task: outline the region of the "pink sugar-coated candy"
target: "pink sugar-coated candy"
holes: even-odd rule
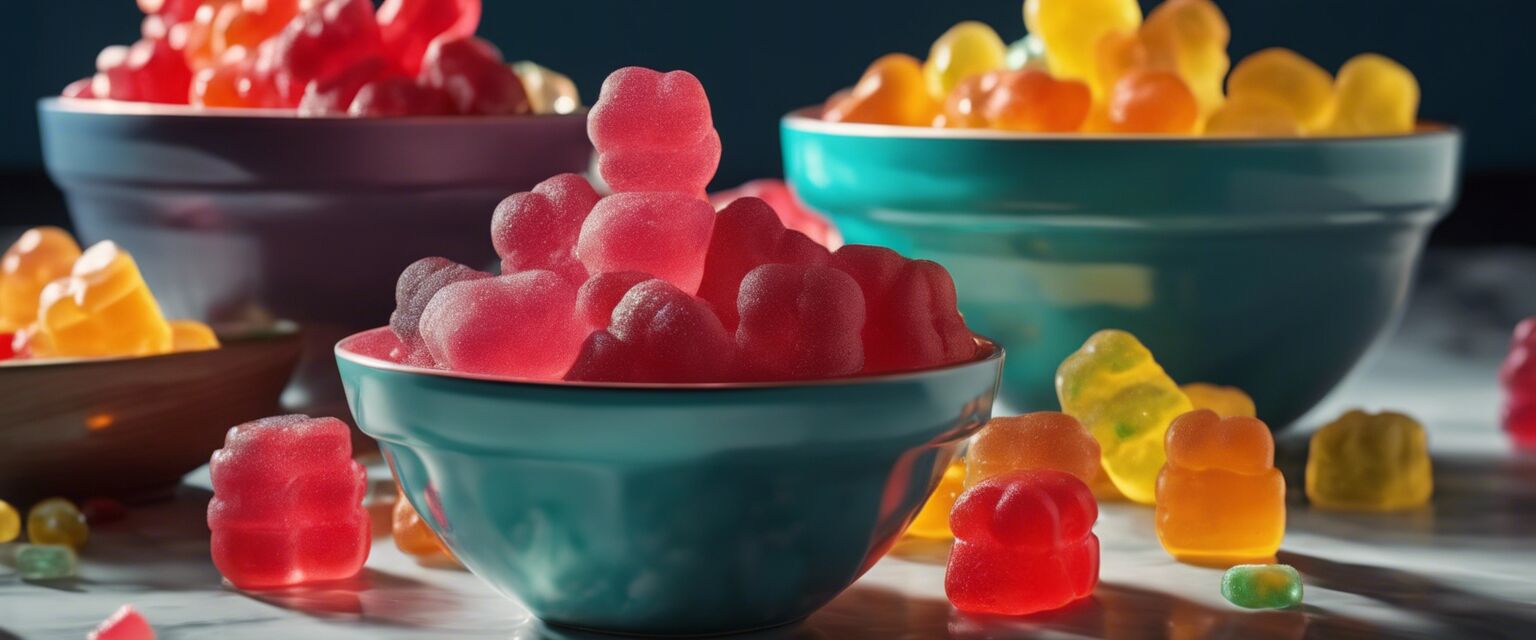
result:
[[[698,291],[716,214],[709,204],[686,193],[674,192],[631,192],[611,195],[599,201],[584,222],[578,239],[576,255],[591,273],[626,271],[642,271],[667,281],[690,295]]]
[[[90,96],[104,99],[172,104],[187,104],[193,75],[182,53],[173,49],[164,37],[158,38],[143,38],[130,47],[115,46],[104,48],[97,58],[97,74],[93,77],[88,91]]]
[[[830,258],[829,251],[798,232],[786,230],[774,210],[762,199],[747,197],[736,200],[719,212],[716,218],[697,294],[715,308],[724,326],[731,331],[735,331],[738,320],[737,309],[738,291],[743,278],[756,267],[772,263],[785,264],[824,265]]]
[[[587,269],[573,254],[584,222],[600,198],[585,177],[574,174],[561,174],[543,181],[531,191],[512,195],[499,204],[492,218],[491,229],[492,243],[502,260],[502,273],[541,269],[554,271],[576,284],[584,283],[588,276]]]
[[[360,88],[348,109],[348,114],[355,117],[393,117],[454,115],[456,111],[451,96],[440,88],[421,85],[408,77],[396,76],[371,81]]]
[[[526,271],[492,278],[469,280],[448,285],[433,296],[422,315],[420,325],[421,336],[434,360],[441,365],[456,371],[531,379],[560,379],[571,366],[587,334],[586,325],[575,318],[576,285],[551,271]]]
[[[709,101],[699,79],[684,71],[663,73],[639,67],[627,67],[614,72],[605,80],[598,100],[589,113],[588,124],[589,136],[598,152],[599,173],[614,191],[678,191],[701,196],[719,164],[720,140],[714,129]]]
[[[735,340],[723,327],[707,303],[684,292],[664,280],[652,279],[633,286],[613,311],[608,331],[594,331],[582,346],[582,351],[565,379],[584,381],[677,383],[719,382],[734,379],[736,363]]]
[[[940,264],[924,260],[908,260],[890,249],[863,245],[846,245],[833,254],[829,265],[851,275],[864,293],[867,311],[864,331],[865,371],[872,373],[921,369],[959,362],[975,357],[976,347],[973,335],[958,312],[956,292],[951,276]]]
[[[359,91],[369,83],[398,74],[387,59],[381,56],[374,56],[358,61],[348,68],[327,79],[310,81],[298,106],[300,115],[311,116],[346,114]]]
[[[516,73],[505,62],[500,51],[489,42],[471,36],[433,41],[422,60],[418,80],[421,84],[445,91],[450,97],[458,113],[470,115],[517,115],[530,113],[531,109],[526,91]]]
[[[403,364],[426,367],[437,366],[421,337],[419,329],[421,318],[428,304],[438,291],[453,283],[492,277],[493,276],[441,257],[423,258],[408,266],[399,277],[395,293],[396,307],[390,318],[390,328],[401,344],[400,351],[392,356]]]
[[[156,635],[153,629],[147,621],[131,604],[125,604],[103,621],[87,636],[87,640],[155,640]]]
[[[598,172],[614,192],[646,191],[681,191],[702,197],[706,188],[715,175],[721,154],[721,143],[717,133],[711,130],[700,140],[689,146],[681,148],[659,148],[643,147],[600,151],[598,158]]]
[[[584,320],[594,331],[609,328],[613,311],[629,291],[637,284],[653,279],[653,275],[636,271],[624,271],[598,274],[587,280],[578,290],[577,301],[577,318]]]
[[[751,378],[769,380],[792,380],[826,378],[856,374],[864,367],[864,354],[861,337],[866,311],[863,296],[857,283],[848,275],[831,267],[814,265],[770,264],[753,269],[742,281],[737,305],[740,321],[735,334],[743,367]]]
[[[214,453],[209,466],[214,496],[208,507],[207,523],[212,533],[211,556],[220,573],[239,589],[262,589],[349,578],[357,574],[368,557],[371,540],[371,523],[362,501],[368,487],[364,468],[352,460],[349,427],[337,419],[291,415],[272,417],[240,425],[228,431],[224,447]]]
[[[721,211],[740,198],[753,197],[763,200],[775,211],[784,227],[804,234],[812,240],[832,251],[843,245],[842,235],[826,217],[806,207],[783,180],[771,179],[757,179],[731,189],[710,195],[711,202]]]
[[[68,84],[61,93],[62,97],[80,99],[94,99],[94,95],[92,90],[93,78],[83,78]]]
[[[382,55],[384,50],[379,28],[371,0],[328,0],[303,11],[277,35],[262,43],[258,48],[254,70],[256,75],[270,79],[282,107],[297,108],[310,82],[329,80],[369,58]]]
[[[385,0],[378,8],[377,17],[384,46],[401,69],[413,76],[421,68],[424,54],[434,40],[441,38],[449,39],[474,35],[477,29],[482,15],[482,0]]]

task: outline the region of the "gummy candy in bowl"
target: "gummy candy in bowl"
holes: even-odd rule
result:
[[[378,439],[407,498],[465,566],[549,623],[606,631],[650,635],[705,635],[770,627],[800,620],[831,600],[873,564],[899,538],[965,440],[988,419],[1003,360],[1002,348],[982,339],[976,357],[955,365],[903,373],[800,382],[684,384],[540,382],[404,366],[389,359],[399,342],[385,327],[354,335],[338,344],[335,352],[353,415],[364,432]]]
[[[1127,330],[1144,340],[1176,381],[1232,384],[1252,394],[1261,419],[1281,429],[1313,407],[1348,373],[1399,314],[1430,228],[1451,208],[1458,185],[1461,132],[1429,123],[1408,135],[1300,139],[1061,135],[824,122],[814,108],[790,113],[780,124],[787,180],[807,205],[830,216],[850,243],[882,244],[909,256],[939,261],[953,273],[966,323],[1006,345],[1011,352],[1000,394],[1018,410],[1054,409],[1053,382],[1057,365],[1092,333],[1109,327]]]

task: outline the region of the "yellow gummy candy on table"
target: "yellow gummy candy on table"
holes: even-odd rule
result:
[[[27,531],[29,542],[36,545],[63,545],[78,549],[85,544],[88,538],[89,530],[84,516],[74,504],[65,498],[54,497],[41,501],[30,509],[27,516]]]
[[[921,65],[913,56],[902,54],[889,54],[876,60],[849,93],[829,101],[822,119],[832,122],[847,122],[930,127],[939,112],[939,103],[928,94]]]
[[[1292,110],[1282,105],[1265,99],[1248,96],[1228,96],[1227,100],[1207,117],[1204,133],[1209,136],[1257,137],[1300,137],[1304,132],[1302,126]]]
[[[37,227],[27,231],[0,257],[0,332],[15,332],[32,323],[37,318],[39,297],[45,286],[54,280],[68,275],[81,252],[73,237],[67,231],[54,227]]]
[[[1340,70],[1335,81],[1336,101],[1332,120],[1327,132],[1333,135],[1386,135],[1410,133],[1415,127],[1420,97],[1420,88],[1413,73],[1397,62],[1377,54],[1366,53],[1358,55],[1346,62]]]
[[[1316,131],[1326,127],[1332,117],[1334,106],[1334,81],[1331,74],[1303,56],[1289,49],[1275,47],[1256,52],[1242,59],[1232,71],[1227,81],[1228,99],[1281,107],[1289,110],[1303,131]]]
[[[1190,383],[1180,387],[1196,410],[1204,409],[1213,411],[1222,417],[1244,417],[1253,418],[1257,416],[1255,404],[1251,397],[1239,388],[1205,383]]]
[[[947,539],[952,537],[949,521],[950,514],[957,499],[963,488],[966,471],[966,464],[960,460],[954,460],[946,469],[938,486],[926,502],[907,530],[905,535],[928,539]]]
[[[217,349],[221,346],[215,332],[207,325],[201,322],[190,320],[175,320],[169,322],[172,334],[172,350],[176,352],[201,351]]]
[[[1158,478],[1155,524],[1159,541],[1169,554],[1181,560],[1241,561],[1272,557],[1279,547],[1285,530],[1285,480],[1274,466],[1274,441],[1265,423],[1250,417],[1223,417],[1213,411],[1196,409],[1177,418],[1169,428],[1165,442],[1167,461]]]
[[[1230,40],[1230,27],[1220,9],[1210,0],[1165,0],[1148,14],[1141,30],[1141,36],[1147,47],[1153,66],[1176,71],[1195,95],[1204,115],[1213,112],[1223,102],[1223,86],[1230,64],[1227,48]]]
[[[8,543],[16,539],[20,535],[21,527],[20,515],[12,505],[0,499],[0,544]]]
[[[1023,6],[1024,18],[1029,33],[1039,37],[1044,45],[1050,72],[1058,78],[1090,80],[1094,72],[1095,49],[1100,38],[1110,31],[1135,30],[1141,23],[1142,16],[1139,3],[1135,0],[1026,0]]]
[[[1384,511],[1415,508],[1427,504],[1433,489],[1432,467],[1427,446],[1427,438],[1422,425],[1409,416],[1391,411],[1374,414],[1353,410],[1315,432],[1311,437],[1305,475],[1306,494],[1312,505],[1339,510]]]
[[[1060,365],[1056,378],[1057,395],[1064,412],[1077,418],[1101,445],[1103,468],[1118,489],[1130,500],[1144,504],[1155,502],[1156,479],[1165,461],[1164,436],[1174,418],[1193,409],[1190,401],[1156,362],[1148,349],[1129,333],[1117,330],[1103,330],[1091,336],[1083,346]]]
[[[981,22],[965,21],[953,26],[932,44],[929,55],[922,68],[929,95],[936,101],[943,101],[957,85],[968,78],[991,71],[1004,69],[1006,65],[1007,46],[991,27]]]
[[[172,331],[132,257],[108,240],[88,249],[75,264],[70,276],[49,284],[41,295],[37,330],[41,334],[32,353],[39,357],[90,357],[151,355],[169,352],[172,347]]]

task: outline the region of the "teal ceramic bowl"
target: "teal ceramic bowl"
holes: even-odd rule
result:
[[[1001,397],[1017,410],[1055,409],[1054,373],[1059,363],[1097,330],[1116,327],[1137,334],[1176,380],[1237,385],[1254,396],[1261,417],[1277,428],[1291,423],[1319,402],[1352,369],[1403,308],[1417,259],[1432,226],[1451,208],[1457,189],[1461,138],[1454,128],[1427,128],[1413,135],[1369,138],[1253,139],[1051,136],[822,122],[809,110],[787,115],[781,128],[787,180],[808,205],[830,215],[850,243],[877,244],[942,263],[954,274],[967,322],[1010,350]]]
[[[348,401],[360,429],[377,439],[411,503],[470,570],[547,622],[598,631],[648,635],[708,635],[772,627],[800,620],[830,601],[880,558],[910,522],[965,439],[988,420],[1003,362],[1003,350],[986,341],[978,359],[960,365],[906,374],[788,384],[676,385],[589,384],[517,381],[400,366],[382,357],[397,342],[386,328],[344,339],[335,350]]]

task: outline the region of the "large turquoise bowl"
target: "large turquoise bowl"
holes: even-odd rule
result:
[[[1136,333],[1177,381],[1237,385],[1254,396],[1261,417],[1277,428],[1292,423],[1328,394],[1393,322],[1403,307],[1417,260],[1431,228],[1450,209],[1457,191],[1461,138],[1453,128],[1427,128],[1413,135],[1368,138],[1258,139],[1050,136],[822,122],[803,110],[781,121],[786,178],[806,204],[831,216],[849,242],[882,245],[945,265],[956,279],[962,310],[972,328],[997,339],[1010,350],[1001,397],[1018,411],[1056,408],[1053,379],[1057,365],[1097,329],[1118,328]]]
[[[347,397],[359,428],[379,441],[409,500],[470,570],[550,623],[609,632],[651,635],[705,635],[764,628],[798,621],[830,601],[880,558],[913,518],[964,440],[988,420],[1001,371],[1003,351],[989,342],[977,360],[955,366],[906,374],[789,384],[645,385],[542,383],[472,376],[399,366],[380,357],[396,342],[385,328],[344,339],[335,350]]]

